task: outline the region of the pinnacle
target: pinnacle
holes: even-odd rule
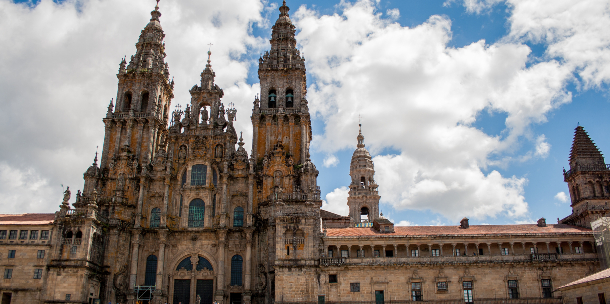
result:
[[[573,142],[570,155],[570,163],[571,167],[574,162],[578,163],[597,164],[604,164],[604,159],[602,154],[590,138],[587,133],[582,126],[578,126],[575,131]]]

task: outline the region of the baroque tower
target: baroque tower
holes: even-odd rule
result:
[[[564,172],[564,181],[568,183],[571,201],[572,214],[559,222],[561,223],[591,228],[591,222],[610,213],[608,203],[610,199],[610,170],[606,164],[603,156],[582,126],[578,126],[575,130],[575,132],[569,160],[570,170]]]
[[[372,226],[373,221],[379,218],[379,203],[378,186],[374,179],[374,164],[370,154],[365,147],[364,140],[361,130],[361,125],[359,125],[359,134],[357,137],[357,148],[354,152],[351,160],[350,169],[351,182],[348,199],[350,226],[363,227],[368,227]]]

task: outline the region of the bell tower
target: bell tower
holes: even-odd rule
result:
[[[350,222],[351,226],[362,227],[372,227],[373,221],[379,217],[379,203],[378,186],[374,179],[374,164],[369,152],[365,149],[364,138],[361,131],[361,125],[359,125],[359,134],[357,137],[357,148],[353,154],[350,166],[350,171],[351,181],[348,199],[349,212]]]
[[[581,125],[575,129],[574,137],[569,160],[570,170],[564,172],[564,181],[568,183],[571,201],[571,206],[573,210],[571,215],[559,221],[561,223],[584,227],[591,228],[591,222],[601,217],[610,214],[610,206],[607,205],[610,198],[610,170],[606,164],[602,154]]]
[[[161,14],[157,5],[151,13],[151,20],[142,31],[136,46],[136,53],[132,55],[128,64],[125,58],[121,60],[117,77],[119,81],[116,102],[111,101],[104,121],[105,125],[105,137],[101,163],[101,170],[113,167],[121,154],[127,154],[136,160],[139,165],[147,164],[153,159],[153,155],[167,131],[168,114],[173,94],[174,82],[169,80],[169,70],[168,65],[165,61],[165,45],[163,41],[165,36],[159,20]]]

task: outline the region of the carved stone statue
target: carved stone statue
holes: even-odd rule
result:
[[[64,192],[63,203],[61,204],[65,205],[68,205],[68,202],[71,197],[71,190],[70,192],[69,188],[68,186]]]
[[[202,107],[201,112],[202,123],[207,123],[208,119],[208,112],[206,107],[204,107],[206,106]]]

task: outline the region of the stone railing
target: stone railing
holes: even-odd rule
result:
[[[574,173],[581,171],[605,171],[610,170],[610,164],[590,164],[588,165],[577,165],[573,168],[567,171],[564,171],[564,181],[568,181],[566,180]]]
[[[259,110],[260,114],[268,115],[281,114],[296,114],[300,113],[300,108],[296,107],[294,108],[271,108],[261,109]]]
[[[340,266],[345,264],[347,260],[347,258],[341,257],[334,258],[330,258],[326,257],[328,258],[321,258],[320,261],[320,265],[323,266]]]
[[[556,253],[534,253],[536,254],[531,254],[531,260],[534,261],[554,261],[558,260],[558,254]]]
[[[318,186],[317,189],[312,192],[308,193],[299,192],[285,193],[273,193],[266,198],[270,201],[284,201],[295,202],[316,201],[320,201],[320,191]]]
[[[562,304],[562,298],[548,298],[544,299],[540,298],[506,299],[486,299],[476,299],[471,303],[478,304]],[[464,300],[427,300],[421,301],[399,300],[384,300],[383,304],[406,304],[427,303],[450,304],[463,304]],[[354,304],[376,304],[376,301],[330,301],[326,300],[324,304],[341,304],[345,303]],[[319,304],[319,302],[282,302],[276,301],[275,304]]]

